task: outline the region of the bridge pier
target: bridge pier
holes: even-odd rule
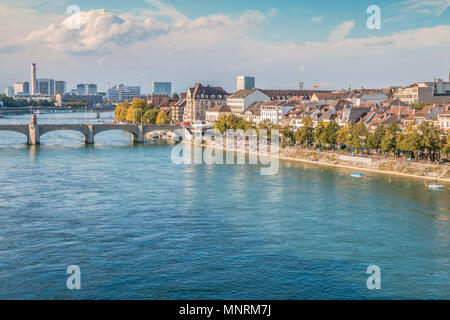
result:
[[[134,134],[132,134],[132,141],[135,143],[144,143],[145,141],[144,129],[142,125],[139,125],[138,128],[138,133]]]
[[[29,130],[27,137],[27,144],[30,145],[39,145],[40,143],[40,138],[39,127],[37,124],[33,124],[33,123],[29,125]]]
[[[94,144],[94,135],[93,124],[89,125],[87,134],[84,134],[84,143],[87,144]]]

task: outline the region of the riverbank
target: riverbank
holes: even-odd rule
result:
[[[297,147],[280,148],[279,155],[279,159],[333,167],[349,169],[357,171],[361,171],[400,176],[431,181],[450,183],[450,166],[417,162],[408,162],[407,159],[400,158],[396,159],[352,156],[338,153],[310,150]],[[249,152],[246,149],[245,154],[256,154],[260,156],[268,156],[259,153]],[[215,145],[205,144],[205,146],[211,146],[215,148],[225,148]],[[244,152],[241,150],[234,150],[237,152]]]

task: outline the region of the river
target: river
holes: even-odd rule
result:
[[[277,175],[261,176],[259,165],[175,165],[170,160],[172,145],[161,143],[131,144],[129,135],[120,131],[104,132],[95,137],[95,146],[84,146],[81,133],[60,131],[46,134],[41,139],[41,147],[26,146],[24,135],[0,131],[0,299],[422,299],[450,299],[449,271],[450,267],[450,190],[427,190],[424,181],[369,173],[366,179],[353,179],[349,170],[282,161]],[[40,123],[73,123],[110,121],[112,113],[105,113],[97,120],[95,114],[69,113],[37,116]],[[68,290],[66,269],[71,264],[81,268],[81,290]],[[366,268],[375,264],[381,269],[381,290],[368,290]],[[28,123],[30,115],[7,115],[0,123]]]

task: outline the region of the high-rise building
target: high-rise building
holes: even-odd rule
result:
[[[77,84],[77,94],[80,95],[96,95],[97,93],[97,85],[95,84]]]
[[[66,81],[55,81],[55,94],[60,94],[62,95],[66,93]]]
[[[113,86],[113,87],[107,90],[107,94],[106,96],[107,100],[112,101],[123,101],[127,100],[130,101],[134,99],[135,98],[140,98],[140,86],[128,86],[121,84],[119,85]]]
[[[250,90],[255,88],[255,79],[254,77],[244,76],[238,76],[236,80],[237,86],[236,84],[237,90],[237,91],[242,90]]]
[[[15,82],[14,85],[14,95],[28,95],[29,93],[29,82],[25,81],[23,82]]]
[[[31,93],[32,95],[36,95],[37,93],[37,88],[38,86],[36,74],[36,65],[37,64],[33,63],[31,65]]]
[[[42,95],[54,95],[55,93],[55,83],[53,79],[39,79],[37,80],[38,84],[38,93]]]
[[[156,95],[166,95],[171,96],[172,94],[172,83],[170,82],[153,82],[153,94]]]
[[[304,82],[299,82],[299,88],[297,89],[301,90],[304,90]]]
[[[6,87],[5,88],[5,95],[9,97],[13,97],[14,95],[14,88],[10,86]]]

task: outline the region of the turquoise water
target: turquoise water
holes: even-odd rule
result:
[[[172,146],[162,143],[131,145],[129,134],[118,131],[98,134],[95,146],[84,147],[81,134],[72,132],[53,132],[43,136],[39,147],[25,147],[25,137],[17,133],[0,133],[0,299],[331,299],[383,299],[450,298],[449,267],[450,194],[448,190],[428,191],[423,181],[372,174],[365,179],[350,178],[351,171],[282,161],[278,175],[261,177],[258,165],[177,165],[170,161]],[[89,115],[80,114],[39,115],[39,123],[91,121]],[[366,285],[368,265],[378,265],[381,269],[381,290],[368,290]],[[81,267],[81,290],[68,290],[66,269],[70,264]],[[0,118],[0,123],[29,122],[29,115]],[[102,114],[102,119],[93,121],[109,121],[110,114]]]

